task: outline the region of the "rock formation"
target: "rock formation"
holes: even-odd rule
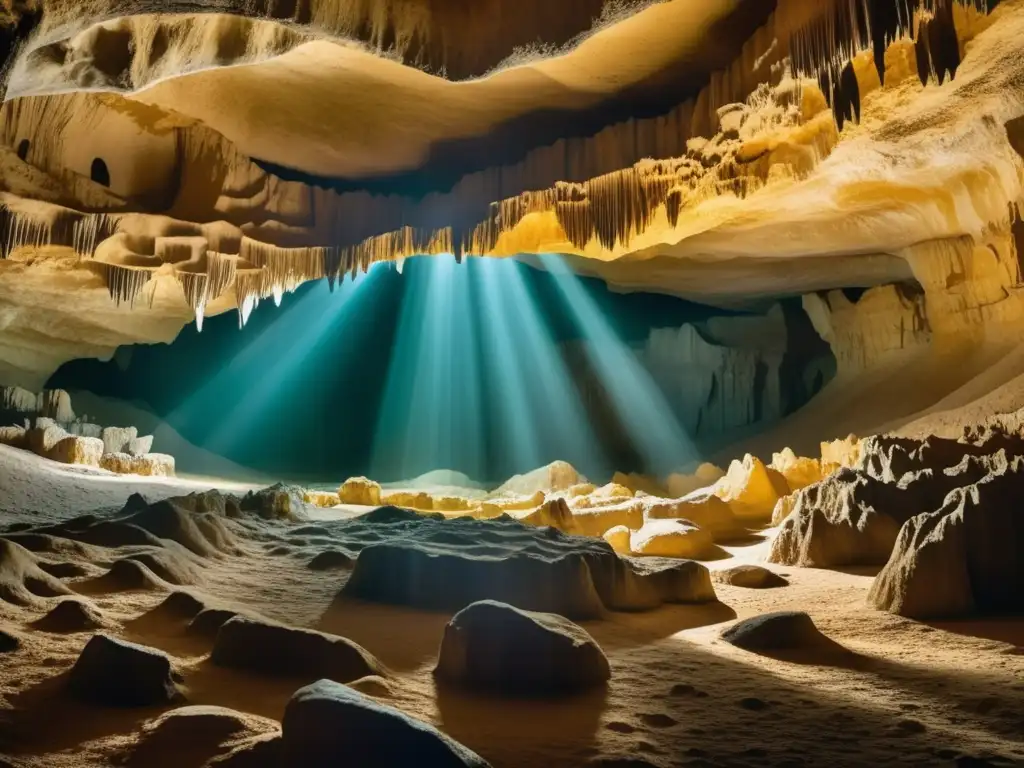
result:
[[[561,616],[525,611],[494,601],[475,602],[458,612],[446,626],[434,675],[442,681],[499,694],[526,694],[539,695],[568,692],[606,683],[611,674],[607,657],[586,630]]]
[[[162,652],[97,633],[89,640],[71,671],[68,680],[69,687],[76,695],[86,700],[108,706],[146,706],[166,704],[181,697],[174,678],[170,658]]]

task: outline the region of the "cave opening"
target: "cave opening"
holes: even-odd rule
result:
[[[108,167],[105,161],[101,158],[93,158],[90,170],[90,176],[91,180],[104,186],[109,187],[111,183],[110,175]]]
[[[544,257],[542,270],[515,260],[470,258],[458,265],[451,256],[410,258],[401,273],[384,264],[331,293],[325,282],[303,285],[277,309],[257,310],[240,333],[233,313],[206,318],[201,334],[189,325],[172,344],[122,346],[110,361],[78,360],[63,365],[46,386],[68,390],[80,409],[106,422],[131,421],[170,440],[186,472],[191,454],[223,458],[227,475],[239,467],[307,483],[360,474],[391,482],[443,468],[489,483],[558,460],[567,460],[590,477],[608,477],[616,469],[664,475],[699,459],[706,447],[722,442],[736,429],[755,427],[807,401],[806,368],[814,354],[791,354],[787,366],[768,366],[769,350],[733,350],[722,340],[705,341],[705,357],[682,366],[665,364],[687,350],[687,328],[755,320],[758,315],[697,304],[666,295],[612,293],[602,281],[577,276],[557,257]],[[783,325],[771,344],[785,346],[790,331]],[[694,402],[692,391],[713,393]]]

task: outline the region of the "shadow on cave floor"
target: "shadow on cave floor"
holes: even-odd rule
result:
[[[1024,616],[1001,616],[958,620],[930,621],[925,623],[931,627],[956,634],[1010,644],[1016,646],[1016,653],[1024,653]]]

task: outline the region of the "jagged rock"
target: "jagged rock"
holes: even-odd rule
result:
[[[905,510],[906,494],[903,489],[874,479],[856,470],[841,469],[821,482],[800,490],[793,497],[793,509],[784,520],[772,544],[768,562],[809,567],[830,567],[842,565],[877,564],[887,559],[898,534],[900,522],[880,510]]]
[[[775,563],[819,567],[882,564],[888,560],[901,525],[914,513],[937,509],[951,490],[976,482],[991,472],[1003,472],[1009,463],[1003,448],[990,455],[971,455],[977,450],[960,443],[933,438],[923,441],[869,438],[859,444],[859,465],[856,469],[842,468],[820,482],[799,491],[777,507],[775,517],[790,509],[772,545],[768,560]]]
[[[607,530],[603,535],[604,540],[619,554],[627,555],[631,554],[631,531],[626,525],[617,525]]]
[[[789,583],[786,579],[771,571],[760,566],[747,564],[735,566],[730,568],[712,572],[712,579],[717,582],[745,588],[758,589],[765,589],[785,586]]]
[[[274,486],[256,491],[249,491],[242,499],[240,503],[241,510],[245,512],[254,512],[259,516],[266,519],[291,519],[293,515],[292,495],[284,487]]]
[[[819,631],[808,614],[804,612],[783,611],[764,614],[740,621],[723,631],[720,636],[726,642],[749,651],[763,652],[823,649],[833,643]]]
[[[611,677],[610,668],[604,653],[587,631],[565,618],[554,614],[523,611],[503,603],[492,601],[479,601],[458,612],[446,626],[435,674],[440,679],[467,687],[514,694],[540,694],[570,691],[603,684]]]
[[[136,437],[130,440],[125,449],[128,454],[135,457],[140,457],[151,453],[154,439],[152,435]]]
[[[0,426],[0,445],[5,445],[16,448],[23,449],[28,447],[27,431],[24,427],[18,426]]]
[[[770,519],[775,506],[779,498],[788,495],[790,491],[783,476],[778,472],[765,466],[760,460],[748,453],[742,461],[732,461],[727,474],[715,484],[715,494],[728,503],[737,519],[744,521],[766,522]]]
[[[715,554],[713,540],[710,533],[686,520],[676,519],[646,521],[640,529],[631,533],[630,542],[630,549],[634,554],[677,558],[704,559]]]
[[[182,697],[176,685],[170,658],[160,651],[98,633],[90,639],[71,669],[68,680],[69,687],[75,695],[90,702],[110,706],[145,706],[167,704]]]
[[[709,489],[701,489],[675,500],[650,498],[644,499],[643,505],[644,509],[643,516],[644,521],[667,519],[682,519],[690,521],[709,533],[716,542],[737,536],[743,529],[729,505]]]
[[[383,667],[369,652],[347,639],[333,635],[266,622],[256,619],[237,616],[223,624],[218,631],[212,653],[212,661],[219,665],[270,674],[312,677],[326,677],[344,682],[383,673]]]
[[[348,478],[339,488],[338,493],[340,503],[369,506],[377,506],[381,504],[381,486],[376,482],[364,477]]]
[[[131,454],[130,449],[131,444],[138,436],[136,427],[105,427],[102,433],[103,449],[102,453],[127,453]]]
[[[283,765],[311,768],[330,768],[342,764],[355,768],[391,765],[421,765],[442,768],[449,766],[483,768],[488,765],[483,759],[426,723],[414,719],[398,710],[377,702],[353,689],[330,680],[321,680],[297,691],[288,703],[282,721]]]
[[[860,439],[851,433],[847,438],[821,443],[820,448],[821,452],[820,461],[822,475],[826,476],[842,468],[851,468],[857,465],[860,459]]]
[[[45,615],[33,623],[33,627],[47,632],[60,633],[80,632],[103,627],[106,623],[100,611],[93,604],[78,598],[67,598],[61,600]]]
[[[82,437],[68,435],[56,443],[45,455],[52,460],[68,464],[78,464],[100,467],[100,461],[103,451],[103,442],[96,438]]]
[[[1024,542],[1024,525],[1016,507],[1024,486],[1024,460],[1018,458],[1010,465],[969,486],[952,491],[941,508],[913,516],[903,525],[890,557],[873,584],[868,599],[877,608],[918,619],[958,616],[980,613],[1019,612],[1024,606],[1024,598],[1020,588],[1024,583],[1024,561],[1020,557]]]

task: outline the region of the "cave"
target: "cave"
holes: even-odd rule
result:
[[[93,182],[108,187],[110,186],[110,174],[106,162],[101,158],[96,157],[92,161],[90,171],[90,177]]]
[[[0,6],[0,765],[24,766],[575,766],[1024,765],[1020,714],[1024,709],[1024,531],[1016,503],[1024,489],[1024,294],[1021,249],[1024,0],[564,0],[169,1],[159,9],[115,0],[41,0]]]

